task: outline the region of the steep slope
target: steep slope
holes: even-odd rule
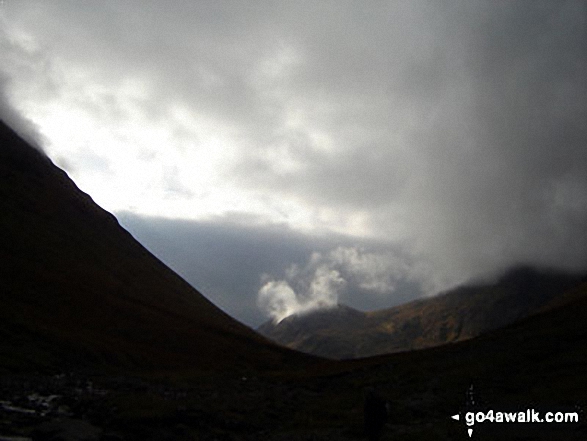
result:
[[[0,121],[0,367],[16,370],[35,368],[63,368],[67,366],[119,366],[149,368],[236,369],[259,368],[304,363],[309,359],[277,347],[222,312],[152,255],[119,225],[115,217],[100,208],[45,156],[28,145]]]
[[[277,324],[268,321],[258,329],[261,334],[288,347],[312,354],[333,358],[354,358],[430,347],[471,338],[491,330],[500,328],[537,312],[559,304],[571,288],[578,285],[583,278],[554,271],[540,270],[521,266],[509,270],[495,283],[461,287],[433,298],[419,300],[385,310],[363,313],[355,311],[352,320],[339,319],[337,310],[317,312],[299,317],[290,317]]]

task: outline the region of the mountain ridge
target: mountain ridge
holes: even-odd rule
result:
[[[357,358],[431,347],[472,338],[489,331],[501,328],[560,303],[559,297],[568,296],[570,302],[575,296],[566,293],[587,279],[583,276],[550,269],[539,269],[526,265],[519,265],[508,269],[496,282],[482,282],[458,287],[430,298],[420,299],[401,305],[381,310],[365,312],[355,311],[354,318],[347,323],[337,308],[303,315],[294,319],[288,318],[277,324],[268,321],[257,328],[258,332],[282,345],[304,352],[333,359]]]

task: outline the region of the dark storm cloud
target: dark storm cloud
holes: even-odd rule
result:
[[[468,42],[460,59],[465,77],[466,97],[461,103],[449,107],[415,142],[436,150],[428,155],[427,170],[434,177],[428,206],[419,208],[439,217],[438,228],[420,224],[437,259],[446,251],[456,261],[460,260],[464,272],[487,271],[519,261],[557,265],[569,268],[584,268],[587,263],[587,204],[583,196],[587,190],[587,99],[586,78],[587,72],[587,31],[585,4],[578,2],[511,2],[497,9],[486,3],[472,3],[464,18],[470,20],[464,35]]]
[[[334,116],[325,118],[336,148],[331,152],[323,152],[317,143],[301,148],[290,140],[288,148],[299,162],[297,171],[285,173],[261,155],[244,159],[244,172],[239,179],[337,209],[369,209],[373,227],[383,238],[399,229],[414,240],[414,252],[431,261],[439,271],[439,286],[465,280],[480,273],[496,271],[519,261],[555,265],[575,269],[587,266],[587,199],[587,110],[587,30],[585,2],[518,2],[504,3],[483,2],[421,3],[368,19],[362,24],[360,14],[351,19],[356,26],[325,26],[341,40],[340,46],[316,45],[322,52],[309,67],[315,80],[325,73],[328,83],[305,81],[313,95],[331,101]],[[386,32],[385,25],[400,23],[396,31]]]
[[[426,274],[416,274],[417,267],[402,272],[398,269],[406,266],[400,253],[383,245],[342,236],[317,237],[296,232],[284,225],[259,225],[256,219],[249,219],[248,226],[229,216],[211,221],[193,221],[146,217],[125,212],[116,214],[119,221],[145,246],[218,306],[236,318],[253,327],[266,320],[271,311],[258,306],[259,291],[270,280],[288,279],[302,303],[309,286],[322,279],[329,280],[325,271],[338,271],[345,282],[345,289],[329,292],[316,292],[313,300],[319,300],[318,295],[329,294],[331,299],[365,310],[381,308],[405,302],[422,294],[420,282]],[[389,255],[393,253],[395,270],[390,267]],[[408,279],[407,274],[411,271],[415,277]]]

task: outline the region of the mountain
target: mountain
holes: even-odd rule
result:
[[[152,255],[118,224],[116,218],[96,205],[88,195],[79,190],[65,172],[57,167],[42,153],[30,146],[5,124],[0,124],[0,368],[17,371],[25,369],[64,369],[68,367],[98,366],[166,369],[170,368],[232,370],[273,368],[277,366],[304,364],[312,359],[278,347],[224,313]]]
[[[437,346],[474,337],[488,331],[502,327],[563,302],[563,294],[568,297],[570,288],[579,285],[584,278],[552,270],[540,270],[527,266],[519,266],[507,271],[497,282],[460,287],[432,298],[422,299],[388,309],[364,313],[341,305],[332,309],[317,311],[299,316],[290,316],[278,323],[268,321],[258,328],[259,333],[285,346],[304,352],[329,358],[342,359],[354,358]]]
[[[355,342],[350,339],[340,337],[346,335],[357,335],[366,326],[367,322],[365,313],[344,305],[340,304],[331,308],[321,309],[309,312],[302,315],[290,315],[277,324],[269,320],[256,329],[260,334],[292,349],[328,357],[336,354],[334,358],[354,358],[356,351]]]

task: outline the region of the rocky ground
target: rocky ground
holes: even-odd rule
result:
[[[280,441],[365,440],[363,421],[364,390],[373,387],[389,402],[391,413],[379,440],[466,439],[466,426],[451,419],[453,413],[462,412],[467,403],[470,378],[435,376],[436,365],[421,364],[417,367],[408,364],[384,363],[378,365],[356,366],[347,371],[284,377],[280,375],[258,377],[251,375],[177,375],[170,376],[90,375],[74,372],[52,374],[5,374],[0,376],[0,441],[112,441],[187,440],[216,441],[259,440]],[[474,427],[480,439],[585,439],[587,429],[583,403],[576,400],[581,419],[580,424],[545,427],[515,426],[501,427],[506,433],[490,433],[496,426],[487,425]],[[521,405],[530,404],[525,385],[517,390],[515,384],[492,378],[478,377],[475,381],[477,406],[501,404],[506,397]]]
[[[215,375],[149,379],[129,376],[91,376],[74,372],[49,375],[36,374],[2,375],[0,381],[0,441],[94,441],[183,440],[226,441],[249,440],[291,441],[348,440],[366,439],[363,432],[363,403],[365,387],[380,384],[384,395],[391,397],[396,417],[387,424],[381,439],[391,439],[399,433],[408,440],[415,428],[421,430],[433,407],[439,408],[436,395],[430,392],[407,398],[401,403],[390,393],[393,388],[389,365],[375,369],[359,370],[353,373],[321,375],[302,378],[275,376],[221,376]]]
[[[109,433],[94,423],[103,423],[114,410],[106,405],[106,397],[111,391],[95,386],[91,380],[74,373],[63,373],[54,375],[2,375],[0,382],[0,440],[109,440],[124,439]]]
[[[310,387],[294,387],[289,383],[273,379],[208,377],[190,381],[190,386],[185,387],[159,381],[150,381],[134,377],[87,377],[78,373],[61,373],[53,375],[3,375],[0,381],[0,440],[21,441],[83,441],[158,440],[250,440],[256,439],[283,440],[356,439],[360,434],[360,427],[318,427],[305,412],[310,404],[321,392]],[[318,420],[322,417],[319,411],[313,416]]]

